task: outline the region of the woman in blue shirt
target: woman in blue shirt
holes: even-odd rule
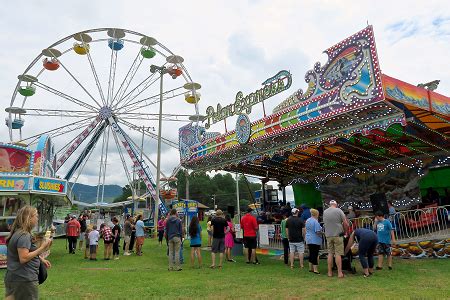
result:
[[[320,273],[318,270],[318,259],[320,247],[322,243],[322,228],[318,221],[319,214],[318,210],[314,209],[310,209],[311,217],[307,219],[305,226],[306,228],[306,242],[308,246],[309,252],[309,271],[319,275]]]
[[[201,249],[201,234],[202,228],[199,223],[199,220],[197,216],[193,216],[191,220],[189,227],[190,243],[191,251],[190,256],[191,262],[191,266],[194,267],[195,263],[195,254],[197,257],[199,266],[201,269],[202,264]]]

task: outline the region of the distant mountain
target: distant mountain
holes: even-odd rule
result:
[[[96,202],[97,194],[97,186],[93,186],[81,184],[78,183],[74,186],[73,193],[75,200],[88,203],[92,203]],[[107,202],[111,203],[114,199],[122,194],[122,187],[118,185],[104,185],[104,195],[103,202]],[[100,193],[102,189],[102,185],[100,189]],[[101,200],[99,198],[99,203]]]

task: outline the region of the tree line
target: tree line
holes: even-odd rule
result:
[[[226,210],[228,206],[235,206],[236,211],[236,178],[229,173],[222,174],[218,173],[212,177],[203,172],[192,174],[189,175],[189,196],[190,200],[195,200],[213,209],[214,207],[214,200],[218,208]],[[240,205],[241,211],[245,211],[249,204],[253,204],[254,192],[261,189],[261,184],[248,181],[243,175],[238,175]],[[169,182],[170,188],[176,188],[178,192],[178,199],[186,199],[186,172],[179,172],[177,176],[177,182]],[[127,185],[122,188],[123,194],[113,201],[115,202],[125,201],[132,194],[130,186]],[[142,181],[138,182],[143,195],[146,186]]]

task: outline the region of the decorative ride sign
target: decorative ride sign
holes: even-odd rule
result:
[[[236,137],[237,139],[240,144],[245,144],[249,141],[251,134],[251,124],[249,118],[246,114],[241,114],[240,116],[239,114],[236,124]]]
[[[289,71],[283,70],[262,83],[263,87],[248,95],[244,96],[240,90],[236,95],[235,102],[224,107],[217,103],[216,111],[213,106],[209,106],[206,111],[207,123],[204,125],[207,130],[211,125],[234,115],[239,115],[243,113],[250,114],[253,106],[289,88],[292,83],[292,77]]]

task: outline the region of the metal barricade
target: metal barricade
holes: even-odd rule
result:
[[[402,211],[397,213],[393,216],[391,218],[395,232],[395,236],[397,240],[420,239],[432,238],[433,239],[450,237],[449,214],[450,206],[431,206],[423,208],[414,210]]]
[[[430,206],[421,209],[402,211],[396,213],[388,218],[392,224],[397,242],[411,240],[418,241],[428,239],[437,239],[450,237],[450,206]],[[269,245],[260,245],[264,248],[269,249],[283,249],[281,234],[281,224],[272,224],[269,230]],[[375,217],[360,217],[347,220],[349,221],[349,227],[346,234],[349,235],[358,228],[365,228],[374,230],[375,221]],[[321,250],[327,250],[327,242],[324,236]],[[320,224],[323,228],[323,223]],[[259,238],[258,245],[259,246]]]

